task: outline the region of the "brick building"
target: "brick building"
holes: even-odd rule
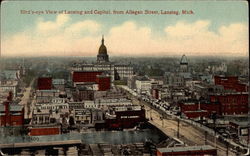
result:
[[[222,94],[216,94],[210,95],[210,97],[209,101],[203,101],[197,102],[199,101],[191,102],[184,102],[186,101],[179,102],[179,105],[181,109],[181,112],[185,114],[188,117],[193,118],[197,117],[199,113],[195,111],[201,111],[199,110],[207,111],[207,115],[206,113],[201,113],[200,116],[204,116],[205,117],[209,116],[213,113],[215,112],[219,115],[238,115],[247,114],[248,112],[248,93],[224,93]]]
[[[89,85],[91,82],[93,86],[94,85],[97,84],[98,88],[97,90],[101,91],[105,91],[110,89],[111,83],[111,77],[103,74],[102,72],[98,71],[77,71],[73,72],[73,78],[74,86],[81,85]]]
[[[42,127],[33,127],[29,128],[29,132],[30,130],[29,134],[30,136],[34,136],[49,135],[56,135],[61,133],[61,128],[59,126],[47,127],[49,126],[44,126]]]
[[[95,71],[74,71],[73,74],[73,82],[75,83],[79,82],[77,83],[92,82],[96,82],[96,79],[97,75],[101,75],[102,73],[103,72]]]
[[[97,85],[98,83],[98,90],[101,91],[105,91],[110,89],[111,81],[110,77],[105,75],[97,75],[96,80]]]
[[[248,93],[244,92],[246,93],[229,93],[219,94],[211,95],[210,97],[210,101],[213,102],[218,102],[220,105],[220,109],[218,112],[218,114],[223,115],[234,115],[247,114],[248,112]]]
[[[248,91],[248,89],[247,85],[243,84],[240,83],[237,76],[232,76],[224,77],[218,76],[214,76],[214,79],[215,85],[221,85],[223,86],[225,90],[233,90],[237,92],[244,92]]]
[[[184,114],[185,114],[187,118],[198,119],[196,118],[200,119],[206,117],[204,118],[208,118],[210,114],[209,115],[208,111],[204,110],[196,110],[194,111],[185,111]]]
[[[216,86],[221,86],[224,88],[221,90],[213,91],[208,94],[208,101],[204,101],[196,102],[192,104],[190,104],[187,102],[180,102],[181,112],[185,114],[186,116],[190,117],[199,116],[199,112],[198,114],[196,111],[200,110],[207,111],[207,115],[209,116],[214,112],[215,112],[219,115],[246,115],[248,112],[248,86],[239,82],[238,77],[234,76],[223,77],[221,76],[214,76],[214,82]],[[204,116],[204,114],[200,114],[201,115],[200,116]]]
[[[201,104],[197,101],[182,101],[184,102],[180,102],[179,105],[182,113],[185,114],[186,117],[190,118],[194,118],[205,117],[207,118],[209,115],[208,111],[201,109],[201,105],[203,104]]]
[[[38,77],[37,84],[37,89],[40,90],[51,90],[52,88],[52,78],[50,77],[40,77],[39,79]]]
[[[220,85],[224,87],[224,93],[210,95],[210,101],[213,102],[219,102],[220,104],[220,110],[219,114],[222,115],[234,115],[247,114],[248,112],[248,95],[247,90],[248,92],[248,86],[245,84],[240,83],[237,76],[229,76],[225,77],[219,76],[214,76],[214,79],[215,85]],[[228,90],[230,91],[228,94]]]
[[[24,107],[20,105],[12,103],[12,98],[13,96],[11,91],[8,96],[6,101],[4,101],[4,103],[0,105],[0,126],[22,126],[24,123]]]
[[[105,124],[105,128],[110,129],[131,128],[133,128],[141,122],[146,122],[145,109],[140,106],[127,106],[125,107],[123,106],[119,107],[115,107],[114,114],[114,116],[112,117],[107,117],[106,115]],[[98,127],[98,123],[94,126]]]

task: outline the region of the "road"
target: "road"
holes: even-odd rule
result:
[[[31,118],[33,109],[34,106],[33,105],[34,103],[30,96],[32,93],[32,86],[35,80],[34,78],[30,83],[28,87],[24,89],[26,90],[25,91],[20,103],[18,104],[23,105],[24,105],[24,111],[25,113],[24,118],[26,119]]]
[[[225,155],[231,156],[235,156],[236,154],[231,151],[229,151],[229,149],[227,154],[227,149],[224,143],[220,142],[217,138],[216,140],[215,137],[205,133],[206,132],[188,123],[182,122],[184,121],[179,120],[179,139],[185,143],[186,144],[191,146],[196,145],[206,145],[204,144],[210,145],[216,148],[217,148],[217,152],[218,156],[227,156]],[[153,120],[148,121],[157,127],[164,132],[167,136],[178,138],[178,120],[173,117],[165,115],[164,116],[158,111],[149,104],[147,102],[141,101],[140,101],[135,97],[130,94],[130,98],[131,98],[134,104],[143,105],[146,111],[146,117]]]
[[[184,142],[186,144],[190,146],[199,145],[206,145],[204,144],[210,145],[217,148],[218,152],[218,156],[223,156],[227,155],[227,150],[225,145],[216,140],[216,143],[213,136],[206,135],[205,132],[203,132],[197,128],[190,124],[179,121],[179,138],[178,137],[178,121],[174,119],[168,118],[166,120],[166,116],[162,121],[162,115],[158,112],[153,109],[152,109],[147,105],[143,104],[145,108],[146,112],[146,117],[149,119],[153,119],[149,121],[160,129],[166,134],[171,137],[174,137],[179,139]],[[228,155],[232,156],[237,155],[229,151]]]

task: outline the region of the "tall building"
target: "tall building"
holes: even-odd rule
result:
[[[115,64],[114,62],[110,62],[108,52],[106,47],[104,44],[104,37],[102,37],[101,44],[97,55],[97,59],[96,63],[88,64],[85,63],[81,64],[78,63],[73,65],[71,68],[72,72],[73,73],[77,71],[81,71],[81,72],[85,71],[92,72],[101,72],[105,74],[110,76],[112,81],[117,80],[126,80],[133,75],[134,71],[133,72],[133,67],[129,65],[119,64]]]

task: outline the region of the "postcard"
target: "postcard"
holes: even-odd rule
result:
[[[158,155],[239,155],[249,155],[250,151],[249,96],[249,25],[248,5],[247,1],[153,1],[149,0],[133,1],[21,1],[7,1],[1,2],[1,40],[0,63],[0,155]]]

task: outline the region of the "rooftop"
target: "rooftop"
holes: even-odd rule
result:
[[[8,105],[10,106],[10,111],[16,112],[17,111],[22,111],[23,107],[22,105],[12,104]],[[4,112],[5,110],[5,106],[4,105],[0,105],[0,112]]]
[[[2,71],[1,72],[1,77],[3,77],[7,79],[18,79],[18,74],[17,76],[18,70],[4,70]]]
[[[55,90],[51,89],[53,90],[37,90],[37,92],[61,92],[59,90]]]
[[[128,111],[141,110],[142,108],[143,107],[136,105],[132,105],[134,106],[116,106],[115,109],[116,112],[124,111]]]
[[[143,76],[142,77],[138,77],[137,80],[142,81],[150,81],[147,77]]]
[[[65,80],[63,79],[52,79],[52,83],[55,85],[56,84],[65,84]]]
[[[172,152],[176,152],[191,151],[206,150],[216,150],[216,149],[209,145],[203,145],[201,146],[195,146],[179,147],[163,148],[157,148],[159,149],[156,149],[162,153]]]

